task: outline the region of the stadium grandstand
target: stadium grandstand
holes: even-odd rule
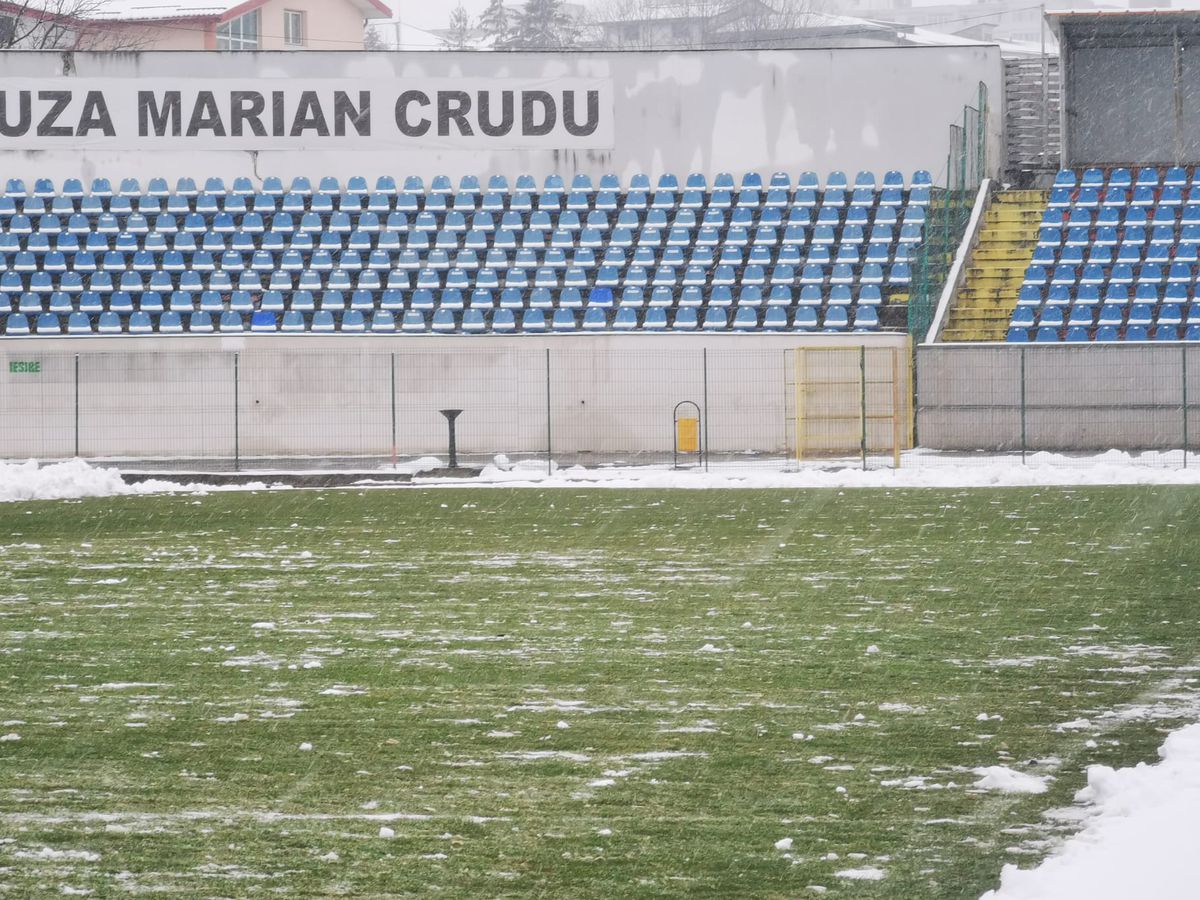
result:
[[[934,900],[1195,900],[1200,801],[1200,639],[1196,603],[1200,352],[1200,10],[1051,12],[1061,58],[986,42],[1001,13],[1022,31],[1041,10],[1005,0],[963,10],[892,0],[852,4],[971,35],[813,14],[809,0],[596,0],[602,38],[637,51],[564,44],[583,15],[557,0],[447,8],[455,51],[362,50],[363,29],[389,10],[381,0],[126,0],[103,2],[0,0],[11,46],[98,23],[111,38],[144,26],[145,50],[0,52],[0,818],[2,896],[673,898]],[[468,52],[476,15],[490,49]]]
[[[7,336],[241,332],[531,333],[617,330],[876,330],[887,295],[910,284],[909,250],[920,241],[932,184],[928,172],[916,172],[910,185],[899,172],[888,171],[880,184],[871,172],[859,172],[852,183],[835,171],[821,185],[815,173],[770,176],[718,174],[710,187],[704,175],[649,177],[636,174],[625,189],[616,177],[548,176],[539,188],[531,177],[478,179],[437,176],[427,188],[420,177],[392,178],[318,181],[297,177],[287,188],[274,176],[256,186],[243,176],[228,189],[221,179],[182,179],[171,189],[164,179],[124,179],[115,192],[108,179],[95,178],[86,194],[80,179],[68,179],[59,191],[50,180],[10,180],[0,201],[3,333]]]

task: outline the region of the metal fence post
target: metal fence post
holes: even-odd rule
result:
[[[390,401],[391,423],[391,452],[393,469],[397,469],[397,422],[395,364],[395,355],[393,351],[390,355]]]
[[[1026,406],[1026,348],[1020,348],[1020,418],[1021,452],[1022,465],[1026,464],[1027,441]]]
[[[709,472],[709,418],[708,395],[708,375],[707,346],[702,351],[703,408],[703,460],[705,472]]]
[[[74,360],[74,458],[80,458],[80,359],[79,354],[76,354]]]
[[[551,369],[550,350],[547,346],[545,353],[546,393],[546,452],[547,474],[552,476],[552,424],[551,401]]]
[[[234,471],[240,471],[240,449],[239,392],[239,352],[234,352],[234,404],[233,408],[234,420]]]
[[[1182,398],[1182,420],[1183,468],[1187,469],[1189,442],[1188,387],[1187,364],[1187,344],[1182,344],[1181,349],[1181,376]]]
[[[863,472],[867,470],[867,419],[866,396],[866,349],[865,344],[860,346],[860,421],[861,425],[860,446]]]

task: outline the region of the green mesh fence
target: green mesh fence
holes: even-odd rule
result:
[[[956,250],[964,235],[978,189],[986,173],[987,86],[981,82],[978,87],[977,106],[964,106],[962,122],[951,124],[944,185],[934,185],[922,240],[912,251],[912,276],[907,319],[909,333],[914,337],[914,345],[925,338],[931,323]]]

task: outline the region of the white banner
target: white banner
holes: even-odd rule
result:
[[[41,80],[5,79],[0,90],[0,150],[71,150],[77,148],[198,150],[418,150],[423,148],[482,151],[528,149],[608,150],[614,148],[614,90],[610,79],[557,78],[541,79],[409,79],[382,83],[351,79],[132,79],[102,78]]]

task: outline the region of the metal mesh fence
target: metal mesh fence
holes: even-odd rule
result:
[[[480,466],[500,457],[552,466],[737,464],[782,469],[804,461],[846,458],[875,465],[894,465],[894,451],[911,445],[909,345],[900,337],[881,347],[806,350],[744,342],[716,348],[684,343],[613,348],[596,341],[581,345],[526,342],[472,348],[417,346],[395,350],[306,348],[225,352],[11,353],[0,389],[0,456],[135,461],[139,467],[175,469],[370,468],[403,465],[428,456],[447,462],[449,434],[444,410],[462,410],[455,422],[456,454],[461,465]]]
[[[945,452],[939,457],[925,455],[924,463],[989,464],[1002,455],[1039,464],[1078,464],[1081,459],[1131,458],[1144,465],[1180,467],[1195,465],[1196,433],[1200,410],[1200,347],[1177,343],[1162,346],[994,347],[931,346],[918,350],[916,419],[920,444],[925,449]]]
[[[116,460],[131,468],[186,470],[335,468],[361,470],[403,468],[429,456],[448,463],[448,410],[462,410],[455,422],[458,463],[476,468],[500,459],[544,470],[568,466],[716,466],[784,471],[802,467],[904,468],[990,464],[998,460],[1056,464],[1118,453],[1154,467],[1193,465],[1200,426],[1200,347],[1182,344],[1036,347],[935,345],[919,347],[914,374],[908,341],[898,337],[881,342],[784,344],[752,340],[706,345],[691,342],[515,341],[465,350],[455,342],[382,349],[367,342],[360,348],[255,348],[236,351],[32,352],[22,344],[0,361],[0,458]]]
[[[977,106],[964,106],[962,122],[950,125],[948,153],[943,187],[936,188],[932,194],[922,241],[912,249],[912,279],[908,310],[908,331],[917,340],[923,340],[933,319],[939,297],[953,261],[954,254],[965,232],[978,189],[987,172],[987,122],[988,94],[986,85],[979,83]]]

